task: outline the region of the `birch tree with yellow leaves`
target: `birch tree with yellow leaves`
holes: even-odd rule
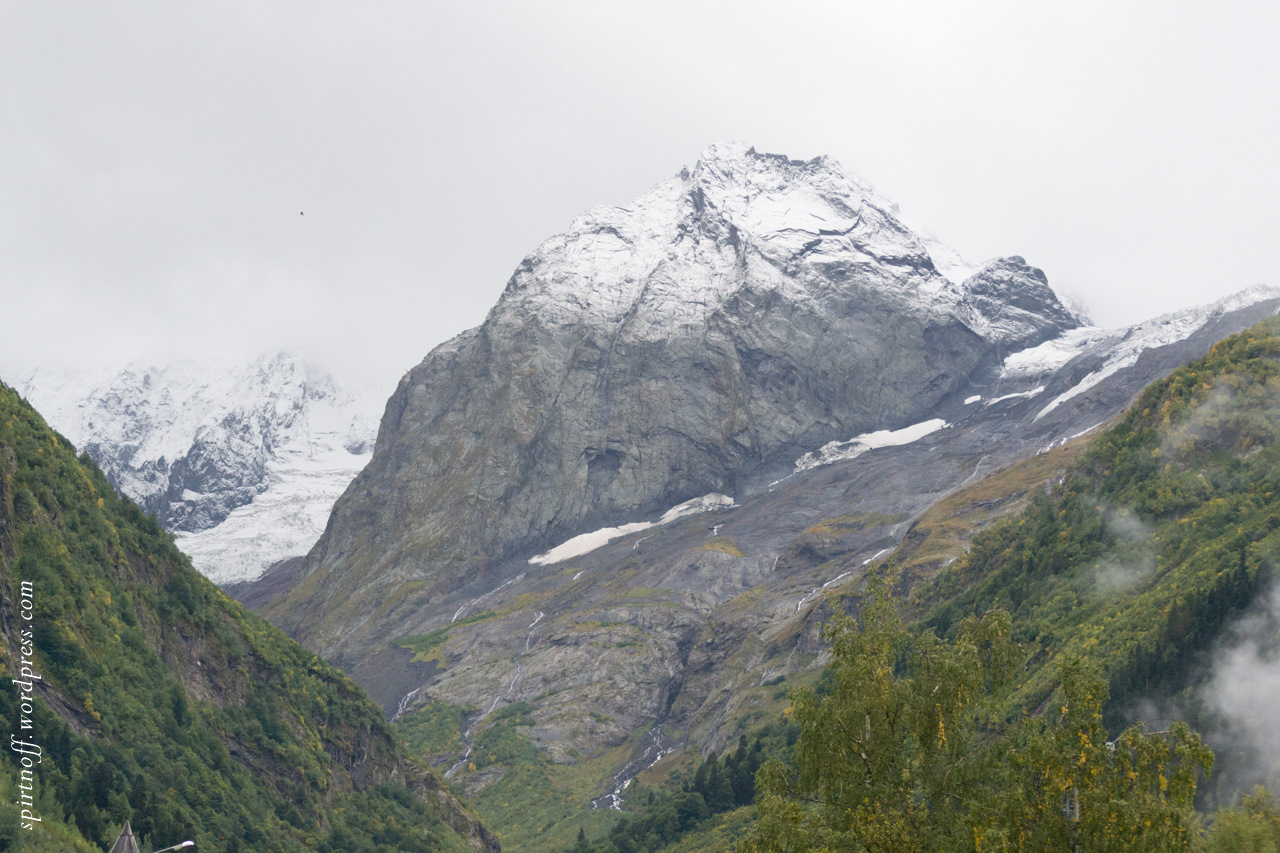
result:
[[[761,768],[757,780],[759,822],[754,832],[740,847],[741,853],[847,851],[882,853],[944,853],[948,851],[1172,851],[1189,849],[1198,837],[1192,801],[1198,776],[1212,765],[1212,753],[1182,724],[1157,732],[1134,726],[1109,743],[1101,718],[1107,685],[1094,668],[1075,658],[1062,668],[1062,688],[1044,714],[1007,719],[1006,699],[1022,667],[1022,655],[1010,635],[1010,615],[999,609],[965,621],[951,642],[907,630],[896,613],[885,581],[872,579],[857,618],[838,617],[827,627],[834,660],[823,690],[799,688],[791,694],[791,712],[802,728],[792,762],[772,761]]]

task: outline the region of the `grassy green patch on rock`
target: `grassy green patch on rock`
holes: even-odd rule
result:
[[[732,537],[722,536],[717,536],[698,546],[692,549],[694,551],[710,551],[722,553],[738,558],[742,558],[746,556],[742,550],[737,544]]]

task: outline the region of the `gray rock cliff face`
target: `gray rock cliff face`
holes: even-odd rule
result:
[[[523,261],[484,324],[439,347],[405,376],[386,408],[373,459],[337,504],[328,527],[286,599],[267,612],[309,646],[350,663],[421,616],[421,611],[505,559],[533,553],[586,529],[644,519],[683,500],[711,492],[734,495],[789,472],[796,456],[848,435],[912,425],[1010,351],[1042,342],[1082,323],[1052,293],[1043,274],[1017,257],[993,262],[959,284],[939,273],[925,245],[872,190],[823,157],[803,163],[737,146],[715,146],[696,163],[627,206],[591,210]]]

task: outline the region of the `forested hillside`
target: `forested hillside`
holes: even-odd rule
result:
[[[1105,663],[1110,685],[1109,723],[1115,728],[1144,699],[1172,697],[1191,686],[1215,640],[1271,586],[1280,545],[1280,320],[1273,319],[1218,343],[1208,355],[1147,388],[1120,423],[1094,440],[1064,481],[1017,516],[999,522],[975,538],[971,551],[929,586],[916,591],[919,606],[934,605],[924,623],[945,635],[961,616],[1001,605],[1013,614],[1015,638],[1027,645],[1028,677],[1019,694],[1028,707],[1044,701],[1054,684],[1052,663],[1065,652],[1084,653]]]
[[[0,384],[0,615],[5,641],[0,650],[0,729],[32,745],[34,772],[23,777],[20,750],[5,750],[0,767],[0,850],[55,851],[107,849],[126,817],[145,844],[159,848],[193,838],[202,851],[325,851],[335,853],[498,849],[494,839],[426,768],[407,761],[386,731],[380,711],[349,678],[232,601],[196,572],[158,524],[116,493],[86,456],[77,459],[72,448],[8,387]]]

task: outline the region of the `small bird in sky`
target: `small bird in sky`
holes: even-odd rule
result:
[[[306,215],[304,213],[304,212],[300,212],[300,216]]]

